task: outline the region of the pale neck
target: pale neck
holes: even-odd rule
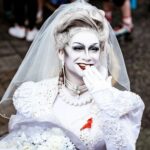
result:
[[[65,72],[65,78],[71,82],[73,84],[77,86],[81,86],[84,85],[84,81],[83,81],[82,77],[70,74],[70,73]]]

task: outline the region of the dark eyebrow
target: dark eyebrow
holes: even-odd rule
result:
[[[92,43],[94,44],[90,45],[88,49],[93,48],[96,44],[100,44],[98,43]]]

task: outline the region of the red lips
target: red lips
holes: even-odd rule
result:
[[[81,69],[84,70],[85,70],[87,66],[92,66],[94,64],[78,64]]]
[[[86,68],[86,66],[78,66],[83,70],[87,69]]]

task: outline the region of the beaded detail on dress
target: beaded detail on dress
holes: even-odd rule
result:
[[[90,114],[92,115],[93,123],[91,128],[83,129],[84,130],[80,131],[80,135],[79,136],[80,140],[84,143],[87,148],[87,150],[93,150],[95,149],[95,145],[96,145],[100,142],[104,140],[103,138],[103,134],[101,128],[102,128],[100,124],[99,120],[94,114]]]
[[[106,142],[106,144],[107,146],[107,143],[111,143],[111,148],[117,150],[127,150],[129,145],[128,137],[126,136],[128,136],[126,132],[128,132],[128,127],[126,128],[123,127],[126,126],[122,121],[125,116],[130,114],[132,117],[132,111],[136,111],[140,107],[143,105],[141,100],[139,96],[131,92],[125,91],[121,92],[115,89],[116,90],[112,89],[111,93],[112,92],[114,93],[114,97],[106,99],[98,105],[93,105],[92,109],[93,111],[100,120],[102,126],[101,128],[103,132],[104,138]],[[106,92],[104,95],[103,93],[103,98],[104,98],[106,94],[106,98],[108,95]],[[132,135],[130,138],[130,141],[132,141]],[[132,100],[131,98],[132,96]]]

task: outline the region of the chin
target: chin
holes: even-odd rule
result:
[[[82,69],[78,66],[76,66],[74,70],[75,72],[79,77],[83,77],[83,69]]]
[[[83,70],[77,65],[75,65],[67,69],[66,70],[66,74],[70,75],[68,76],[71,77],[71,76],[77,79],[77,80],[80,79],[78,80],[83,80]],[[69,73],[67,73],[67,72],[68,72]]]

